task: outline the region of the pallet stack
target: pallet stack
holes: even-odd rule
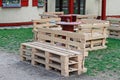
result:
[[[21,49],[22,49],[21,52],[22,55],[21,56],[22,61],[26,61],[27,60],[31,61],[31,64],[34,66],[43,65],[41,66],[45,67],[46,70],[51,70],[59,72],[60,74],[64,76],[68,76],[72,73],[76,72],[79,75],[84,72],[86,72],[86,68],[84,68],[84,66],[83,55],[78,52],[77,53],[69,50],[66,53],[66,50],[62,49],[56,49],[60,51],[57,51],[52,47],[48,45],[46,46],[48,47],[50,47],[55,50],[50,51],[47,51],[40,48],[44,48],[45,47],[42,47],[46,45],[41,43],[36,42],[32,43],[34,42],[28,44],[24,43],[23,42]],[[31,51],[28,50],[28,47],[31,47]],[[38,45],[39,46],[34,46],[34,45]],[[47,49],[46,47],[45,49]]]
[[[111,38],[120,39],[120,18],[110,18],[106,19],[109,20],[111,25],[110,26],[108,30],[109,30],[109,37]]]
[[[60,72],[60,74],[64,76],[68,76],[75,73],[78,75],[87,71],[88,70],[84,67],[85,57],[88,56],[88,52],[84,50],[84,41],[80,41],[85,37],[81,34],[76,33],[72,32],[62,31],[58,30],[54,30],[43,28],[39,28],[38,31],[38,42],[34,42],[22,43],[21,46],[21,60],[24,61],[30,61],[32,65],[34,65],[35,66],[39,64],[44,66],[46,70],[51,70],[55,71]],[[80,36],[82,37],[77,37]]]
[[[37,36],[38,32],[38,28],[46,28],[57,29],[61,30],[61,28],[58,24],[57,26],[56,23],[61,21],[61,19],[59,18],[49,18],[47,19],[43,19],[37,20],[33,20],[33,25],[34,39],[35,41],[38,40]]]
[[[91,50],[89,51],[94,50],[103,49],[107,47],[105,44],[106,44],[106,38],[108,37],[107,30],[108,26],[109,28],[109,22],[107,21],[96,20],[88,19],[84,19],[82,20],[81,20],[83,24],[81,24],[77,27],[77,31],[75,32],[79,32],[77,33],[82,32],[85,36],[86,46],[86,50]]]

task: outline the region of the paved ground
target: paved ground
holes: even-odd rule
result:
[[[53,73],[50,71],[45,70],[44,68],[38,67],[37,68],[32,66],[28,63],[22,62],[19,60],[19,55],[14,54],[12,53],[8,53],[1,51],[0,52],[0,80],[120,80],[120,76],[116,73],[110,72],[100,73],[96,76],[88,76],[84,74],[80,76],[72,76],[68,78],[63,77],[55,73]]]

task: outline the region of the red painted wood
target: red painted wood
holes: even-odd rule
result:
[[[72,16],[70,15],[60,15],[61,19],[61,21],[70,22],[72,22]]]
[[[76,26],[80,24],[80,22],[59,22],[56,24],[61,25],[62,29],[63,30],[68,31],[72,31],[73,33],[74,29],[74,26]]]
[[[28,6],[28,4],[29,0],[21,0],[21,6]]]
[[[38,0],[32,0],[32,6],[38,6]]]
[[[74,0],[69,0],[68,7],[69,5],[69,14],[73,14],[74,12]]]
[[[2,0],[0,0],[0,8],[2,5]]]
[[[62,25],[62,30],[74,32],[74,26],[72,25],[64,25],[66,26]]]
[[[34,23],[30,22],[20,22],[16,23],[0,23],[0,27],[13,26],[13,27],[16,26],[28,25],[32,25]]]
[[[101,10],[102,14],[101,12],[102,20],[106,20],[106,0],[102,0],[102,12]]]

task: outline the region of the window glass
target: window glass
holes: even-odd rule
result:
[[[38,6],[40,7],[44,6],[45,0],[38,0]]]
[[[21,0],[4,0],[2,1],[3,7],[20,7],[21,5]]]

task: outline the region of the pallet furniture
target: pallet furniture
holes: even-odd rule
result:
[[[111,38],[120,39],[120,18],[108,18],[106,19],[110,21],[110,27],[108,28],[109,32],[109,37]]]
[[[39,28],[38,31],[38,42],[34,42],[22,43],[21,46],[21,60],[23,61],[30,60],[32,64],[33,65],[35,66],[39,64],[44,65],[45,69],[49,70],[58,71],[64,76],[68,76],[72,73],[76,72],[79,76],[82,73],[87,71],[87,70],[84,66],[85,57],[88,56],[88,52],[84,50],[85,45],[83,44],[86,43],[82,39],[84,36],[77,33],[64,31],[57,30],[53,30],[44,28]]]
[[[61,30],[61,28],[58,24],[57,26],[56,23],[61,21],[61,19],[59,18],[49,18],[47,19],[43,19],[37,20],[33,20],[33,28],[34,36],[34,40],[37,40],[37,33],[38,35],[37,31],[38,33],[38,28],[46,28],[59,29]]]
[[[85,19],[80,21],[83,23],[79,25],[78,24],[76,32],[80,33],[78,32],[80,32],[84,34],[85,35],[86,45],[86,49],[89,50],[95,50],[102,49],[106,48],[106,44],[105,46],[106,42],[106,39],[108,36],[107,28],[109,27],[109,22],[108,21],[104,22],[106,21],[94,20],[90,20],[92,19],[88,20]]]
[[[43,14],[39,14],[40,17],[41,15],[41,19],[52,18],[58,18],[60,16],[58,15],[63,15],[65,13],[63,12],[44,12]]]
[[[33,29],[35,29],[40,26],[41,28],[41,25],[46,25],[46,24],[51,25],[56,25],[56,23],[61,21],[61,19],[59,18],[50,18],[48,19],[43,19],[37,20],[33,20]],[[46,27],[47,27],[48,26],[46,26]]]

